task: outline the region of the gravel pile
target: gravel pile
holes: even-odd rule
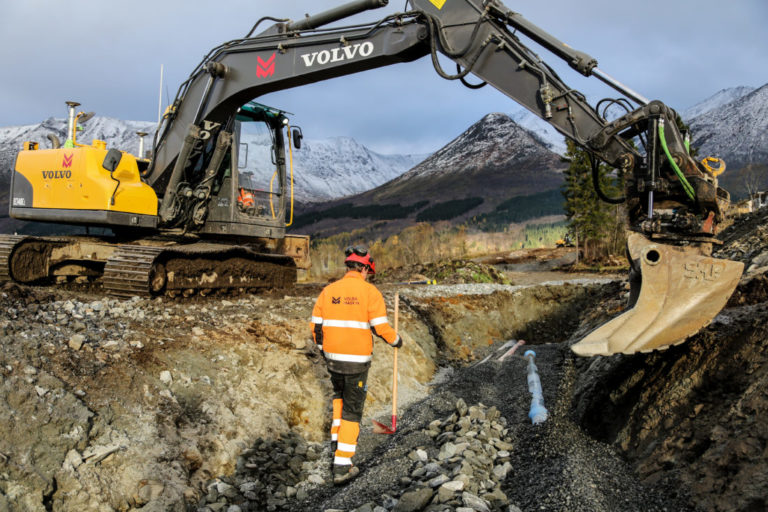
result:
[[[207,492],[198,505],[198,512],[214,512],[281,511],[297,510],[290,500],[304,501],[307,497],[307,488],[325,484],[325,478],[330,472],[330,459],[329,448],[316,443],[309,443],[297,433],[289,432],[274,440],[258,439],[252,449],[246,451],[238,458],[236,472],[233,476],[214,479],[207,484]]]
[[[482,404],[468,406],[462,398],[456,402],[456,412],[446,419],[431,422],[425,432],[435,441],[435,445],[419,447],[407,456],[416,463],[409,477],[403,478],[401,482],[408,486],[393,509],[399,512],[422,510],[421,506],[432,503],[426,510],[442,511],[467,510],[481,511],[502,510],[515,510],[517,507],[508,507],[509,501],[501,489],[501,484],[512,469],[509,452],[514,449],[513,439],[508,436],[507,421],[495,407],[487,407]]]

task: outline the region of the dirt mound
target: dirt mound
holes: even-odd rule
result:
[[[427,280],[435,280],[441,284],[490,283],[509,284],[509,280],[498,270],[494,266],[463,259],[454,260],[425,264],[420,264],[404,267],[400,267],[383,271],[377,275],[376,280],[380,283],[388,283],[409,282]]]

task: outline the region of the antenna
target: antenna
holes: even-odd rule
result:
[[[158,111],[158,124],[162,121],[162,100],[163,82],[164,66],[165,65],[161,64],[160,71],[160,84],[159,88]]]

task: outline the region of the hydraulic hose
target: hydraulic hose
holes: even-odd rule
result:
[[[615,198],[608,197],[602,189],[599,180],[599,170],[600,164],[598,159],[593,157],[591,154],[588,154],[591,164],[592,170],[592,180],[594,189],[599,198],[603,201],[610,204],[622,204],[627,199],[623,196]]]
[[[665,137],[664,124],[664,120],[663,118],[659,120],[658,131],[660,143],[665,153],[670,164],[681,183],[682,186],[689,198],[693,201],[695,201],[696,195],[692,185],[688,181],[683,173],[673,158],[670,152]]]

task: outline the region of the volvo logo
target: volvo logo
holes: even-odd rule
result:
[[[70,179],[73,173],[69,170],[42,170],[43,179]]]
[[[316,65],[325,65],[331,63],[339,62],[353,59],[357,56],[366,57],[371,55],[374,50],[374,46],[372,42],[368,41],[369,42],[359,43],[329,50],[318,51],[306,54],[300,55],[306,67],[312,67]]]

